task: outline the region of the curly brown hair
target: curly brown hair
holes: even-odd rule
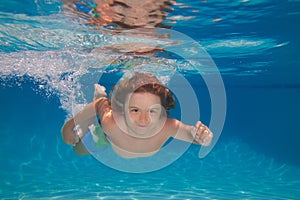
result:
[[[125,78],[118,84],[114,86],[110,93],[111,106],[113,110],[118,112],[122,112],[124,108],[123,107],[125,101],[128,95],[132,93],[141,93],[148,92],[157,96],[160,97],[161,103],[169,116],[169,110],[175,107],[175,102],[173,94],[152,74],[146,73],[135,72],[132,77]]]

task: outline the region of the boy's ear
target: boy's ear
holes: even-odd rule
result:
[[[161,113],[160,117],[167,117],[168,116],[168,112],[164,106],[161,106],[162,110],[161,108]]]

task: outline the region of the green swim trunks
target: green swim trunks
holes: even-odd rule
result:
[[[100,124],[98,122],[96,125],[92,124],[89,128],[92,135],[93,139],[95,143],[95,146],[99,147],[103,147],[111,145],[110,144],[110,143],[107,138],[106,135],[103,130]]]

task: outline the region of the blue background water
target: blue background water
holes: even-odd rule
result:
[[[72,199],[181,199],[298,199],[300,195],[300,153],[299,141],[300,97],[299,80],[300,76],[299,63],[299,1],[209,1],[205,3],[194,1],[183,1],[199,11],[195,13],[188,9],[176,7],[171,16],[181,15],[185,16],[196,15],[197,17],[187,21],[178,21],[172,28],[186,34],[202,44],[214,59],[222,74],[227,95],[227,112],[225,125],[219,141],[211,153],[205,159],[199,160],[198,155],[199,147],[192,145],[184,155],[171,165],[161,170],[144,174],[133,174],[120,172],[105,166],[90,156],[82,157],[75,155],[70,146],[64,145],[59,131],[66,117],[66,111],[60,108],[61,104],[59,97],[47,94],[30,78],[16,78],[19,84],[14,84],[15,78],[2,80],[0,95],[1,114],[0,115],[1,144],[0,155],[0,197],[4,199],[39,199],[43,198]],[[25,14],[24,21],[18,22],[26,24],[26,16],[45,16],[60,13],[60,2],[52,1],[36,2],[28,1],[5,1],[0,3],[1,17],[1,46],[2,57],[11,52],[17,52],[21,50],[51,50],[56,48],[44,44],[26,45],[24,40],[14,40],[4,34],[9,27],[3,28],[8,21],[4,21],[4,13]],[[190,81],[202,101],[201,105],[201,120],[208,124],[210,115],[209,98],[204,86],[197,82],[197,75],[190,74]],[[212,22],[216,18],[222,18],[221,22]],[[5,68],[5,63],[1,61],[1,69]],[[106,78],[114,78],[114,73]],[[38,24],[43,26],[42,21]]]

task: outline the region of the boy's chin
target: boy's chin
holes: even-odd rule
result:
[[[133,133],[129,134],[131,135],[138,138],[148,138],[154,136],[156,134],[154,130],[152,131],[148,129],[146,130],[142,128],[138,128],[140,129],[136,129]]]

